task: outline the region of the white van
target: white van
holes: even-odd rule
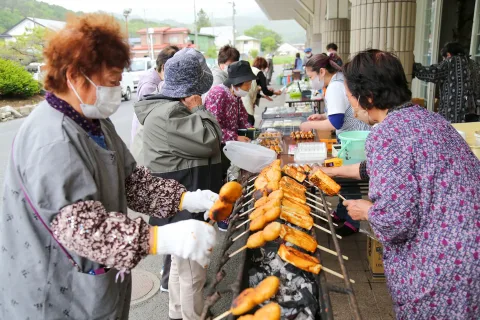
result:
[[[146,71],[152,68],[156,67],[156,61],[149,58],[133,58],[130,67],[129,72],[133,77],[134,89],[136,89],[140,78]]]
[[[132,93],[134,90],[134,86],[133,75],[129,72],[126,69],[122,74],[122,80],[120,83],[122,90],[122,96],[125,100],[126,101],[130,101],[132,97]]]

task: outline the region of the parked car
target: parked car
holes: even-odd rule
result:
[[[134,85],[133,76],[131,72],[125,71],[122,75],[122,80],[120,84],[122,89],[122,96],[125,100],[126,101],[130,101],[132,97],[132,93],[134,90]]]
[[[148,70],[152,68],[156,67],[156,61],[149,58],[133,58],[130,67],[127,72],[131,74],[133,78],[134,88],[136,90],[139,80],[140,77]]]

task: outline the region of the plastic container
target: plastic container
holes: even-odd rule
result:
[[[309,143],[298,143],[297,148],[294,154],[294,161],[299,164],[318,163],[323,163],[327,156],[327,148],[325,143],[315,142]]]
[[[277,158],[277,153],[274,151],[266,148],[259,145],[249,143],[234,141],[229,141],[223,149],[225,156],[230,160],[232,164],[240,168],[250,172],[255,173],[260,172],[263,168],[267,166]]]
[[[366,160],[365,149],[365,143],[370,131],[349,131],[347,132],[343,132],[338,135],[338,137],[341,141],[342,148],[338,153],[338,157],[342,159],[345,165],[359,163]]]

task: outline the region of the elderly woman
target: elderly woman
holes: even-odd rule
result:
[[[463,139],[443,117],[411,103],[411,95],[401,62],[392,54],[376,50],[370,50],[358,54],[344,69],[346,80],[346,92],[353,107],[366,109],[370,119],[378,124],[372,131],[366,142],[366,167],[370,180],[369,196],[372,201],[352,200],[344,202],[352,218],[359,220],[368,220],[378,238],[384,247],[384,260],[385,272],[398,319],[479,319],[480,273],[479,249],[480,235],[480,163]],[[343,175],[361,175],[352,166]]]
[[[5,178],[4,199],[0,217],[0,291],[0,319],[128,319],[132,280],[127,271],[137,265],[141,259],[149,254],[173,254],[198,261],[206,265],[215,239],[215,230],[205,222],[187,221],[162,227],[150,227],[140,218],[133,220],[127,217],[127,207],[139,212],[160,217],[174,216],[181,209],[203,212],[213,204],[215,193],[208,191],[188,192],[177,181],[153,177],[145,167],[137,167],[133,158],[108,118],[117,110],[121,102],[120,85],[123,69],[130,64],[130,49],[117,22],[111,16],[92,14],[70,19],[64,29],[52,36],[44,52],[47,69],[45,86],[49,92],[45,99],[25,121],[16,136]]]
[[[159,96],[153,96],[135,105],[135,111],[140,122],[144,127],[144,135],[143,144],[145,165],[157,176],[164,178],[172,178],[180,182],[190,191],[206,188],[218,192],[223,182],[222,176],[220,143],[222,134],[220,127],[213,115],[206,110],[202,103],[201,95],[208,91],[214,79],[202,54],[192,48],[185,48],[176,53],[165,65],[165,81]],[[194,320],[200,318],[204,303],[203,290],[206,279],[206,270],[202,264],[174,255],[171,261],[171,270],[166,260],[162,287],[168,284],[169,298],[169,317],[173,319]],[[157,225],[175,222],[181,219],[204,219],[203,213],[195,214],[187,210],[167,221],[154,218],[150,219],[150,224]],[[164,281],[170,270],[168,282]]]

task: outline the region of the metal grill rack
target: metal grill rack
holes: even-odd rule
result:
[[[248,274],[248,268],[250,263],[249,256],[249,249],[245,250],[238,254],[240,263],[235,266],[234,270],[238,270],[237,274],[233,283],[228,283],[224,280],[226,273],[224,268],[231,260],[229,257],[230,248],[234,245],[233,239],[248,227],[237,229],[235,228],[248,217],[239,217],[240,213],[253,206],[253,203],[243,208],[243,206],[246,202],[251,200],[251,197],[243,197],[237,201],[233,211],[232,216],[225,240],[220,249],[221,259],[215,271],[215,280],[207,286],[205,290],[207,296],[201,318],[203,320],[209,320],[213,319],[211,311],[212,307],[225,295],[231,293],[234,298],[238,296],[240,292],[248,286],[248,278],[245,279]],[[339,286],[328,282],[324,270],[315,276],[318,287],[318,296],[320,319],[334,319],[330,298],[330,293],[333,292],[345,295],[348,300],[353,320],[361,319],[359,308],[342,255],[331,216],[331,211],[322,192],[316,192],[317,196],[324,209],[328,214],[324,215],[328,220],[328,227],[332,234],[333,243],[338,260],[339,267],[344,278],[344,286]],[[244,196],[247,193],[247,188],[254,182],[247,179],[253,180],[253,175],[243,177]],[[235,244],[243,246],[247,243],[248,235],[235,241]],[[312,229],[311,235],[319,242],[320,231]],[[316,250],[314,256],[322,262],[322,251]],[[316,224],[320,224],[320,219],[314,218]],[[235,317],[231,315],[227,318],[233,320]],[[322,214],[317,211],[316,214]]]

